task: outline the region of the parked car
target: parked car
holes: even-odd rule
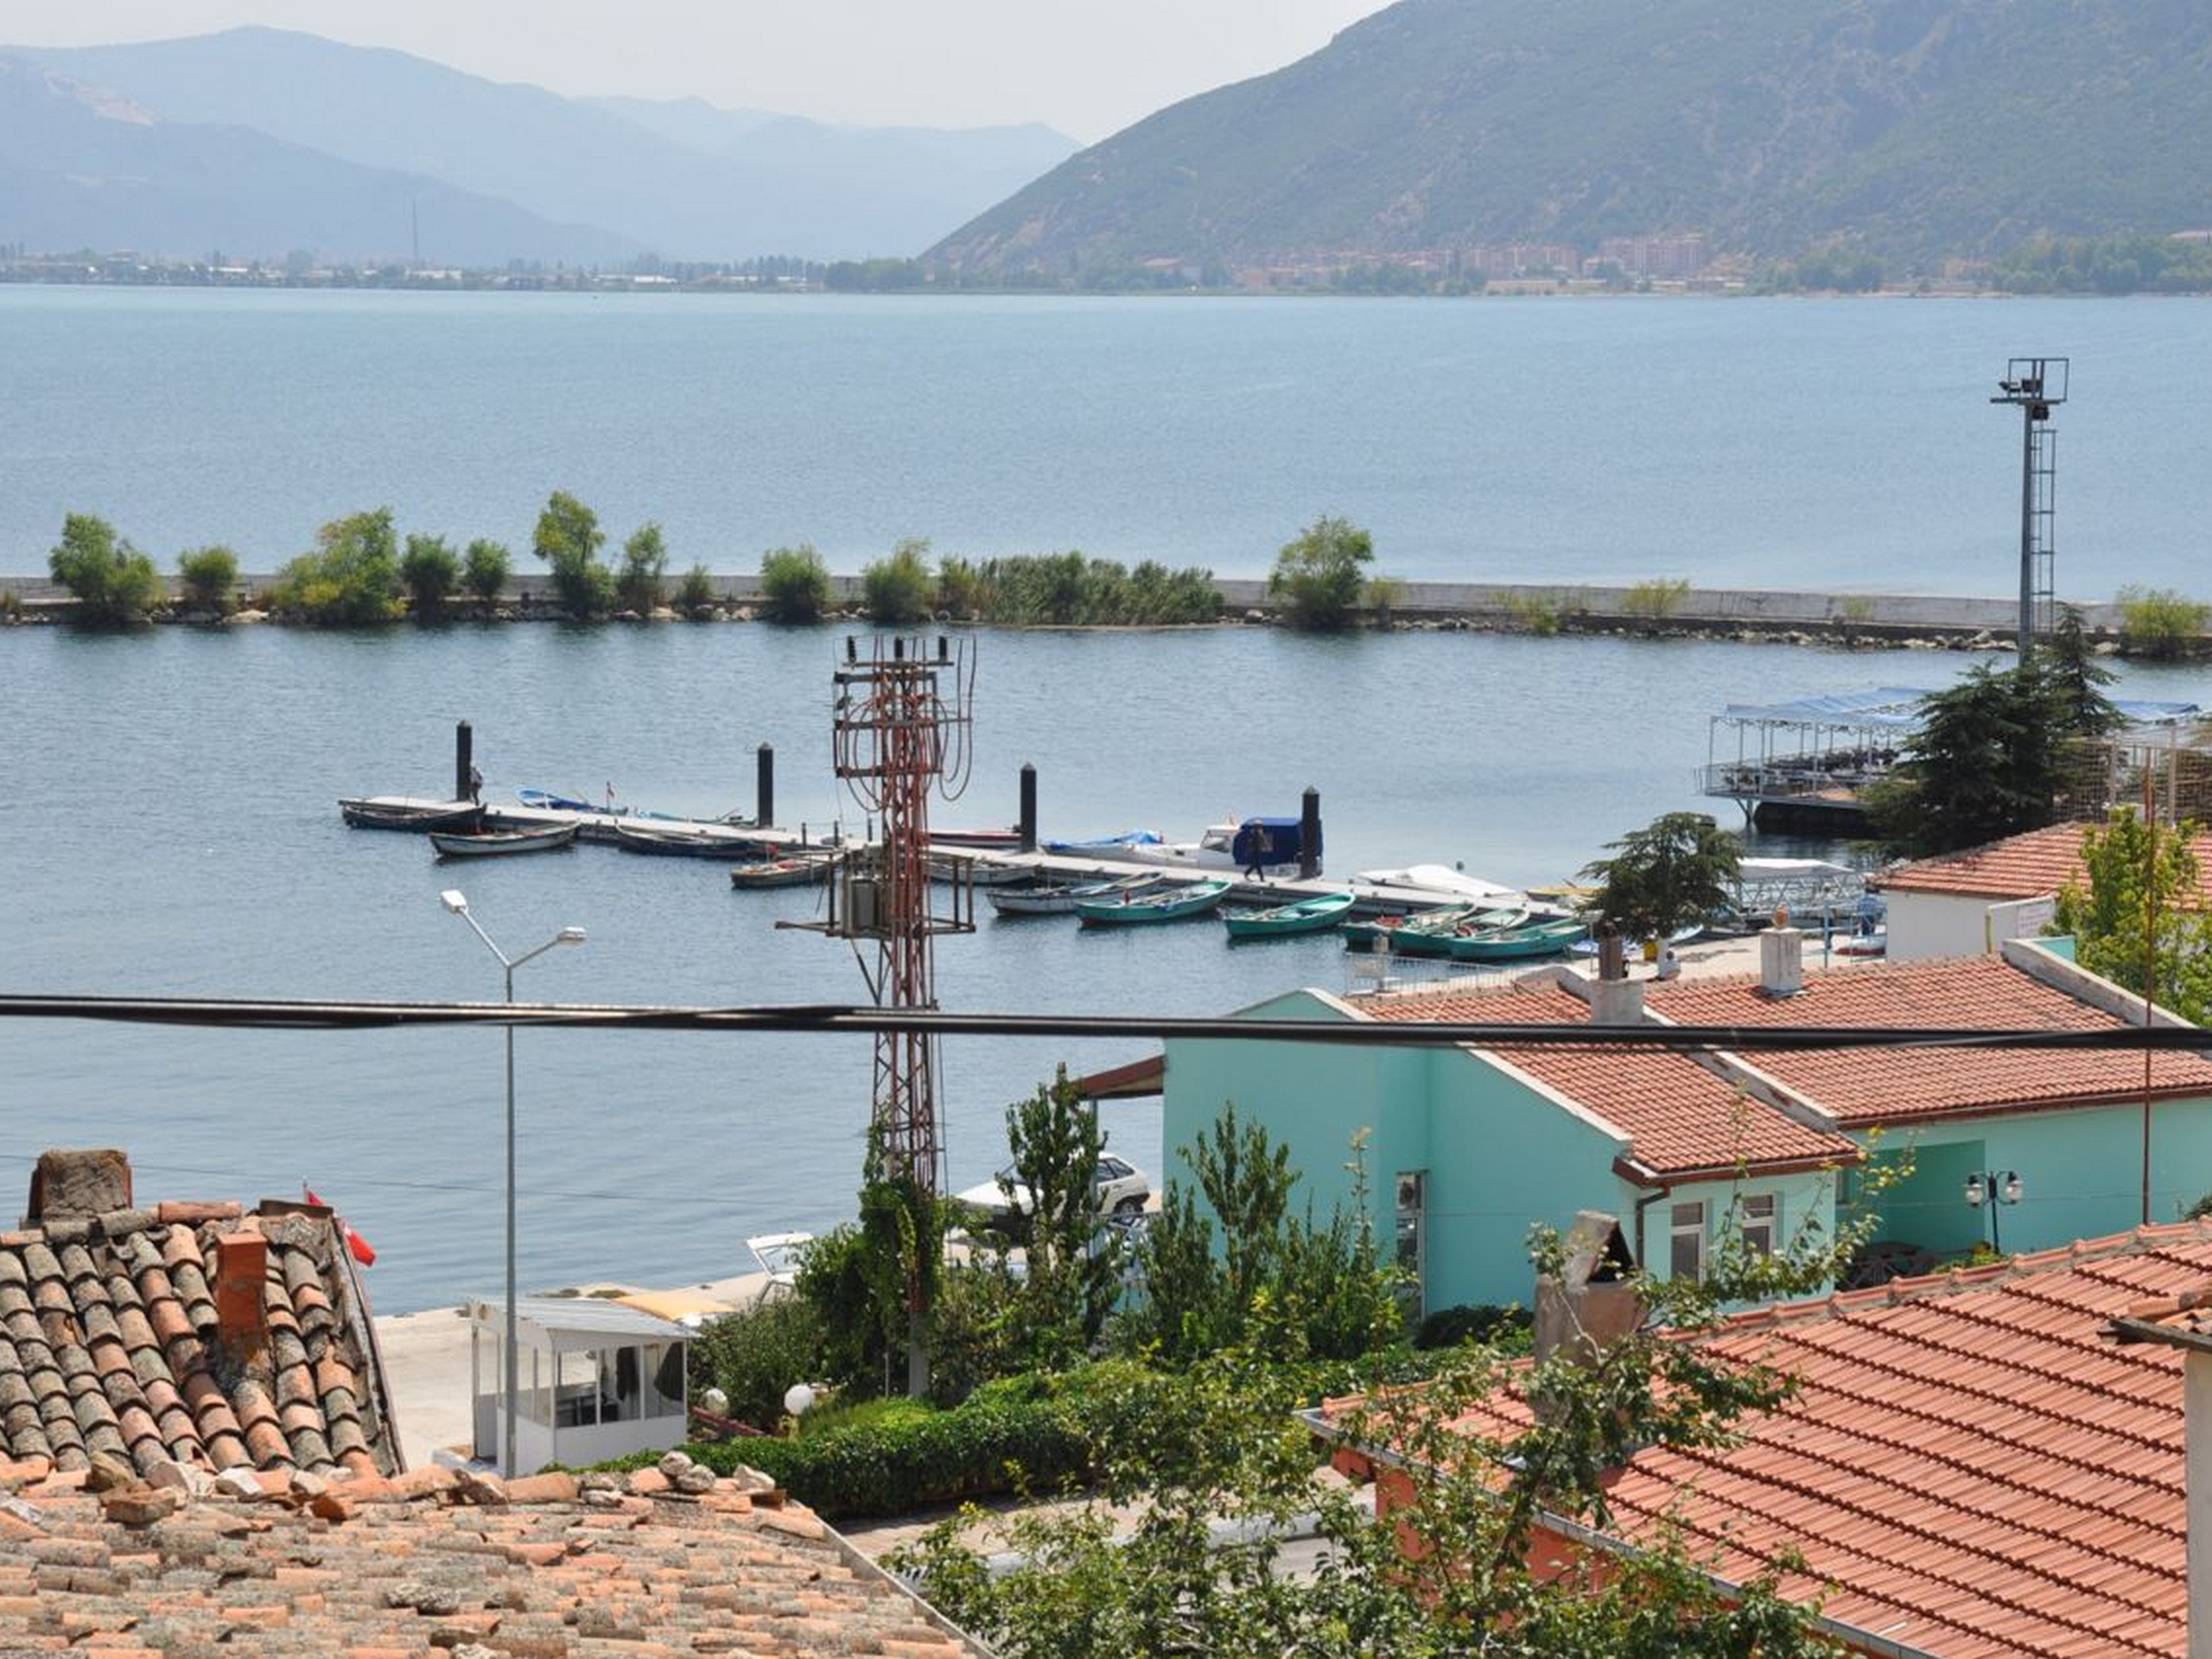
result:
[[[978,1215],[980,1225],[1010,1234],[1025,1233],[1034,1202],[1027,1185],[1008,1168],[993,1179],[956,1193],[956,1201]],[[1141,1214],[1150,1196],[1149,1179],[1141,1170],[1113,1154],[1101,1155],[1093,1175],[1101,1215],[1127,1220]]]

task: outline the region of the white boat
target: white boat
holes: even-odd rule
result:
[[[1364,870],[1356,873],[1356,881],[1374,886],[1448,894],[1457,898],[1491,903],[1521,899],[1525,896],[1518,890],[1465,874],[1457,869],[1433,862],[1400,868]]]

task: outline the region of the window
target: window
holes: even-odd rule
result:
[[[1759,1255],[1770,1255],[1775,1252],[1778,1239],[1778,1198],[1773,1193],[1745,1196],[1740,1202],[1740,1222],[1743,1238],[1747,1250]]]
[[[1671,1206],[1670,1277],[1695,1280],[1702,1279],[1705,1256],[1705,1205],[1701,1202],[1677,1202]]]
[[[1396,1266],[1409,1274],[1417,1287],[1422,1283],[1425,1221],[1425,1172],[1400,1173],[1395,1180],[1395,1251]]]

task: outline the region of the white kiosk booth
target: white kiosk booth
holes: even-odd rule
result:
[[[524,1297],[517,1303],[518,1395],[515,1431],[516,1468],[503,1474],[530,1473],[555,1462],[575,1469],[638,1452],[667,1450],[687,1440],[686,1344],[691,1333],[685,1327],[618,1302],[590,1298]],[[504,1367],[500,1350],[506,1317],[504,1301],[480,1301],[470,1305],[473,1455],[496,1465],[505,1440]]]

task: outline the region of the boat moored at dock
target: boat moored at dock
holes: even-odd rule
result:
[[[506,855],[565,849],[575,845],[579,827],[572,823],[535,830],[490,830],[471,833],[430,831],[429,839],[437,856],[455,858]]]
[[[1094,928],[1163,924],[1206,914],[1217,908],[1235,884],[1226,878],[1211,878],[1181,886],[1164,887],[1157,893],[1148,891],[1078,901],[1075,908],[1083,926]]]
[[[1291,902],[1257,911],[1223,911],[1222,917],[1230,942],[1297,936],[1329,931],[1338,926],[1350,913],[1355,899],[1351,891],[1346,890],[1302,898]]]

